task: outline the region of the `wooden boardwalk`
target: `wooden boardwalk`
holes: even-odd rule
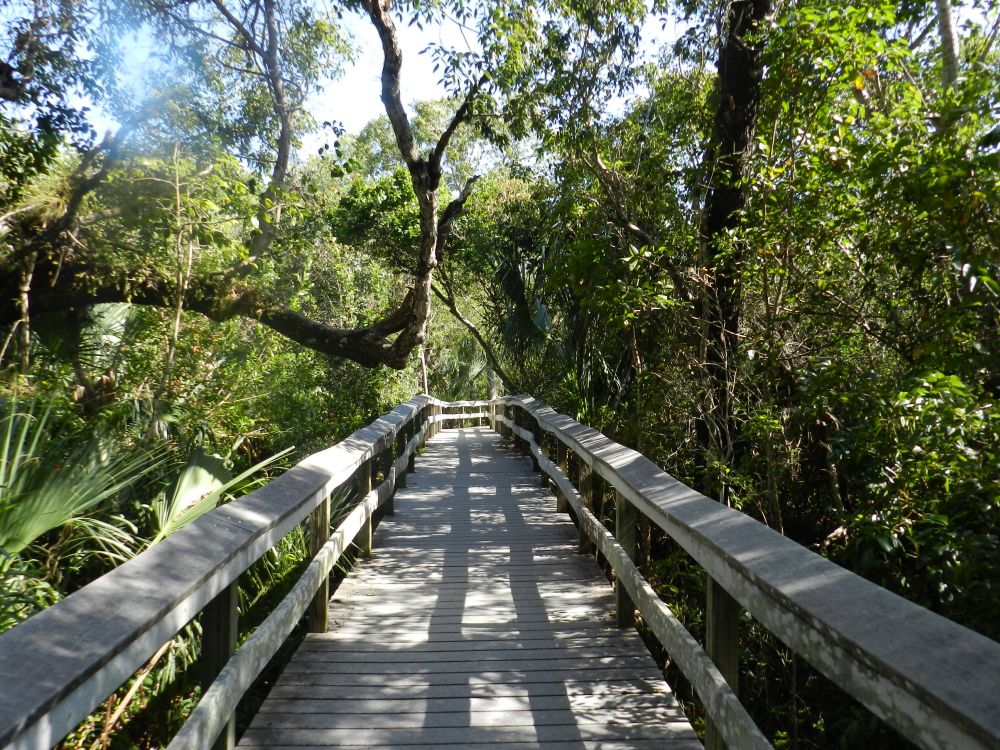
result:
[[[443,430],[430,440],[405,488],[396,493],[395,514],[384,518],[376,532],[373,558],[358,565],[332,598],[329,633],[307,636],[241,741],[240,747],[282,750],[336,747],[410,748],[429,747],[576,750],[685,750],[702,747],[636,632],[615,628],[613,591],[592,558],[578,553],[576,529],[566,516],[554,513],[554,497],[540,485],[528,461],[503,448],[500,437],[487,428]]]

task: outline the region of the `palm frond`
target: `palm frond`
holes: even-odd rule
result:
[[[115,496],[162,464],[164,457],[144,451],[104,445],[98,440],[77,441],[75,446],[52,435],[49,425],[52,408],[30,401],[23,409],[15,396],[0,403],[0,543],[0,550],[11,556],[16,556],[43,534],[81,517],[97,506]]]
[[[179,530],[218,505],[251,477],[289,453],[294,447],[290,447],[256,464],[233,478],[229,472],[222,457],[206,453],[201,447],[193,453],[180,475],[169,498],[164,495],[153,502],[153,509],[158,531],[149,544],[154,544]]]

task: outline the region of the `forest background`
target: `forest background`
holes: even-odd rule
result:
[[[215,506],[423,389],[441,398],[481,398],[496,390],[533,395],[643,453],[682,480],[882,585],[996,640],[1000,621],[1000,422],[994,404],[1000,384],[1000,89],[997,3],[984,0],[723,0],[482,2],[316,3],[299,0],[84,0],[76,3],[3,1],[0,78],[0,629],[10,628]],[[902,742],[747,619],[742,699],[778,747],[902,747]],[[69,740],[68,746],[155,747],[196,697],[197,627],[192,625]],[[695,633],[701,627],[704,574],[667,540],[649,530],[645,573]],[[362,55],[377,55],[386,115],[347,135],[336,114],[358,103],[325,99],[322,88]],[[240,592],[245,616],[279,592],[306,555],[301,535],[258,564]],[[438,28],[424,52],[446,95],[411,104],[397,27]],[[357,49],[348,32],[361,23],[375,31],[380,47]],[[137,73],[133,39],[156,40]],[[681,680],[676,685],[697,724],[700,710]],[[170,713],[171,722],[149,722],[147,709]]]

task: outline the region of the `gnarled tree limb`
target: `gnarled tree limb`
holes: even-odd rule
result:
[[[255,321],[306,347],[330,356],[347,358],[367,367],[383,365],[402,370],[407,364],[408,352],[400,354],[388,337],[402,327],[407,316],[390,317],[373,325],[354,329],[343,329],[307,317],[265,293],[254,289],[241,280],[212,275],[191,277],[186,290],[184,308],[219,322],[241,317]],[[31,294],[32,315],[82,308],[93,304],[114,302],[147,305],[169,309],[176,305],[178,293],[176,280],[166,275],[146,274],[142,278],[125,280],[109,273],[93,261],[76,258],[59,263],[57,258],[40,256],[34,270]],[[12,274],[0,274],[0,324],[12,323],[20,319],[20,277]]]

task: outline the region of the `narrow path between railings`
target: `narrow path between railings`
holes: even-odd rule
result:
[[[487,428],[443,430],[430,440],[405,488],[396,494],[395,514],[384,518],[375,534],[374,557],[358,565],[332,598],[329,633],[307,636],[240,743],[240,747],[282,750],[334,747],[393,748],[443,746],[482,748],[574,750],[685,750],[702,747],[636,632],[614,627],[614,594],[592,557],[577,553],[577,531],[565,515],[554,513],[555,500],[531,470],[530,462],[505,449],[499,436]]]

